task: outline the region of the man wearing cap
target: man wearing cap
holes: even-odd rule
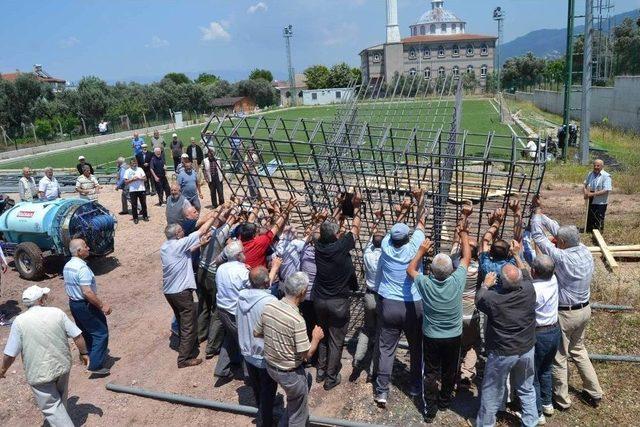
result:
[[[142,143],[142,150],[136,157],[138,164],[144,172],[146,177],[144,184],[145,184],[145,195],[155,195],[155,185],[153,177],[150,170],[150,163],[153,156],[153,153],[150,152],[146,143]]]
[[[15,318],[4,351],[4,356],[0,370],[0,379],[5,377],[6,373],[19,354],[21,354],[27,382],[31,387],[37,404],[49,425],[56,427],[74,425],[67,411],[68,382],[72,361],[68,338],[72,338],[78,349],[80,361],[85,365],[89,363],[86,346],[81,331],[60,308],[45,306],[49,288],[43,288],[33,285],[24,291],[22,297],[23,304],[29,309]]]
[[[164,204],[163,193],[168,200],[170,193],[170,187],[167,179],[165,162],[161,147],[154,147],[154,154],[151,159],[149,168],[155,184],[156,191],[158,195],[159,201],[156,206],[161,206]]]
[[[178,138],[177,133],[172,133],[172,140],[170,144],[170,147],[172,155],[174,166],[174,170],[177,174],[177,168],[181,161],[181,156],[183,152],[183,143]]]
[[[98,297],[95,276],[85,261],[89,254],[89,248],[83,239],[72,239],[68,246],[72,257],[64,266],[63,273],[65,289],[69,299],[69,305],[71,313],[77,325],[81,329],[88,348],[89,358],[88,371],[94,374],[104,376],[110,373],[109,369],[105,368],[104,364],[107,353],[109,334],[106,316],[111,313],[111,308]]]
[[[88,166],[90,170],[90,174],[93,175],[94,171],[92,165],[86,161],[85,157],[81,155],[81,156],[78,157],[78,162],[79,162],[76,166],[77,169],[79,174],[82,175],[83,173],[83,168],[86,164]]]
[[[187,161],[189,161],[188,154],[184,153],[180,155],[180,160],[177,166],[174,171],[174,179],[177,180],[177,178],[180,173],[180,172],[184,170],[184,166]]]
[[[196,140],[193,136],[190,139],[190,144],[186,151],[187,154],[191,162],[197,161],[197,166],[202,166],[204,157],[201,147],[196,144]]]
[[[134,156],[138,156],[142,151],[142,144],[144,144],[144,138],[139,136],[138,132],[134,132],[133,135],[132,144],[133,154]]]
[[[81,198],[89,200],[97,200],[98,192],[101,187],[98,182],[94,175],[91,174],[89,165],[85,164],[82,170],[82,174],[76,179],[76,183],[75,188]]]

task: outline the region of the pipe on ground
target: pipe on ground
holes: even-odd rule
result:
[[[229,412],[254,417],[257,413],[257,408],[249,406],[195,398],[188,396],[171,393],[159,392],[136,387],[132,387],[120,385],[113,383],[107,383],[106,389],[113,392],[124,393],[155,399],[172,403],[181,404],[205,408],[220,411]],[[310,420],[311,424],[332,426],[351,427],[383,427],[377,425],[340,419],[321,417],[311,415]]]
[[[640,363],[640,356],[632,355],[618,355],[596,354],[589,354],[589,358],[594,361],[609,362],[627,362]]]
[[[634,310],[634,306],[615,305],[607,304],[595,303],[591,304],[591,305],[593,309],[597,309],[615,311],[630,311]]]

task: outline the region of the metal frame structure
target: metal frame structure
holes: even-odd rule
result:
[[[294,196],[301,202],[289,218],[292,224],[306,228],[313,214],[326,208],[333,210],[339,193],[357,191],[363,195],[362,230],[353,259],[362,280],[362,252],[370,237],[369,233],[376,220],[374,213],[381,206],[384,213],[379,229],[389,230],[394,221],[394,207],[415,189],[425,189],[428,217],[426,233],[438,251],[448,251],[452,245],[456,223],[464,202],[474,203],[471,228],[472,235],[479,240],[485,228],[485,214],[497,208],[507,208],[510,200],[518,196],[528,218],[531,200],[539,191],[544,173],[546,152],[538,138],[536,159],[521,156],[516,136],[472,133],[462,129],[462,80],[450,75],[428,80],[418,74],[399,77],[387,82],[382,79],[372,80],[360,85],[353,85],[331,120],[285,119],[272,114],[247,117],[211,115],[200,136],[205,147],[213,147],[223,164],[228,164],[224,179],[232,194],[245,198],[247,204],[255,202],[258,197],[283,201]],[[506,221],[501,232],[509,237],[513,221]],[[413,226],[416,220],[411,213],[406,223]],[[236,150],[230,147],[233,138],[240,144]]]

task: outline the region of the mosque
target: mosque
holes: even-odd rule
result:
[[[387,0],[387,34],[386,43],[366,48],[360,52],[362,73],[365,80],[383,78],[389,82],[395,74],[413,76],[418,74],[427,79],[448,75],[458,78],[464,73],[474,73],[481,89],[485,86],[487,77],[493,70],[494,54],[497,37],[492,35],[471,34],[466,32],[467,23],[448,10],[444,9],[444,0],[431,0],[431,9],[422,15],[410,28],[410,36],[401,39],[398,23],[397,0]]]

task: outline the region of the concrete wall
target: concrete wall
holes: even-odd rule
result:
[[[347,88],[330,88],[328,89],[304,90],[303,93],[303,105],[307,106],[310,105],[325,105],[344,102],[345,98],[350,99],[353,95],[353,89]]]
[[[512,99],[514,99],[517,101],[525,101],[532,102],[534,101],[534,97],[533,93],[529,92],[524,92],[516,91],[515,94]]]

